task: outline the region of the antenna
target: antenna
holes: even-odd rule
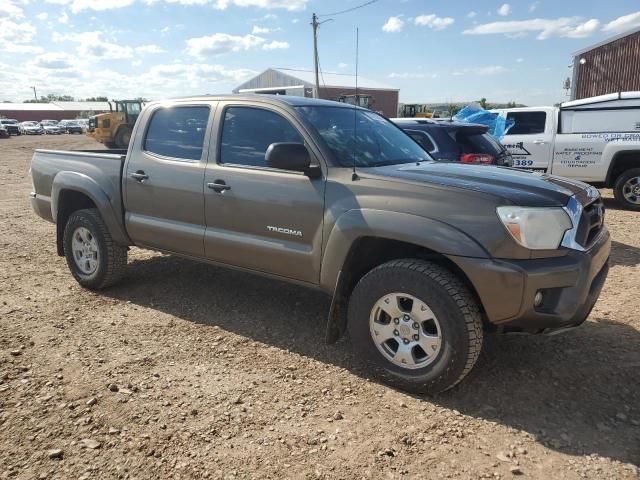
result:
[[[356,28],[356,45],[355,68],[355,90],[354,113],[354,127],[353,131],[354,139],[353,162],[352,181],[359,179],[356,172],[356,155],[357,149],[355,148],[357,145],[357,112],[359,100],[358,91],[358,74],[359,34],[359,30],[360,29]]]

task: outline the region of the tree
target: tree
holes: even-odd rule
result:
[[[106,102],[108,101],[108,97],[104,96],[96,96],[98,97],[93,97],[87,98],[83,101],[90,102]]]
[[[489,108],[488,105],[486,98],[484,98],[484,97],[480,99],[478,103],[479,103],[482,108],[486,110],[487,109]]]

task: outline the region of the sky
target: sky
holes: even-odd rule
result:
[[[593,0],[539,0],[513,1],[475,0],[381,0],[347,13],[338,13],[361,4],[366,0],[0,0],[0,101],[22,101],[33,97],[32,85],[36,87],[38,96],[52,94],[82,98],[101,96],[118,99],[142,97],[156,99],[199,94],[227,93],[245,80],[270,67],[309,69],[313,68],[311,14],[322,14],[318,38],[321,69],[327,72],[355,73],[356,27],[359,31],[359,75],[400,89],[400,101],[420,103],[470,101],[485,98],[494,102],[514,101],[530,105],[552,104],[567,99],[562,82],[571,75],[571,53],[640,25],[640,3],[636,0],[597,1]]]

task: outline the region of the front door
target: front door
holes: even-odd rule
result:
[[[126,210],[125,221],[127,230],[134,243],[142,246],[200,257],[204,256],[204,210],[203,181],[208,152],[208,123],[215,105],[209,103],[168,107],[159,106],[146,114],[147,132],[137,132],[123,176],[123,187]]]
[[[549,167],[553,150],[554,121],[552,112],[544,110],[527,110],[525,111],[513,111],[507,112],[506,118],[515,122],[514,126],[508,131],[501,141],[512,155],[515,167],[533,170],[547,171]]]
[[[205,175],[205,211],[206,221],[205,252],[207,257],[214,261],[315,284],[319,283],[325,184],[324,178],[312,179],[299,172],[268,168],[265,161],[265,153],[270,144],[280,142],[293,142],[306,143],[300,127],[291,115],[274,107],[258,108],[240,104],[229,104],[222,110],[216,123],[220,124],[216,130],[220,132],[216,156],[212,151]]]

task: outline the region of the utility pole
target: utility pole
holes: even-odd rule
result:
[[[37,99],[36,87],[34,86],[30,87],[33,89],[34,94],[34,98],[36,101],[37,103],[38,97]]]
[[[317,15],[313,12],[312,17],[313,39],[314,61],[315,85],[315,93],[314,98],[319,98],[320,94],[319,89],[320,89],[319,74],[319,63],[318,59],[317,38],[317,30],[319,23],[317,19]]]

